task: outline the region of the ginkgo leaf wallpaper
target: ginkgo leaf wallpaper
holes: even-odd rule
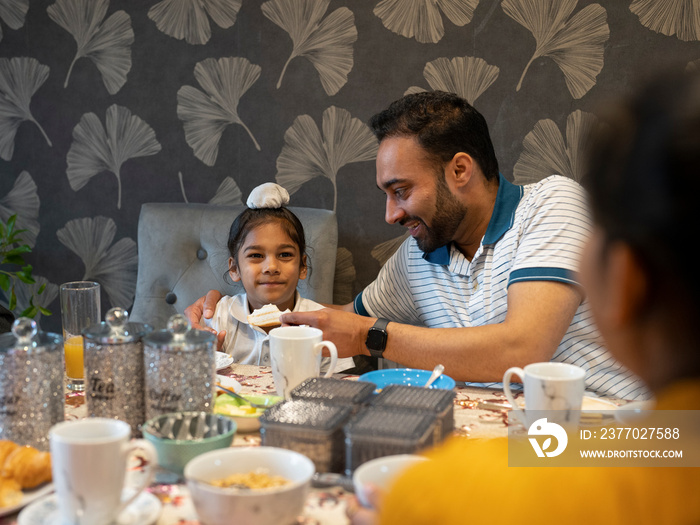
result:
[[[384,197],[375,185],[374,160],[378,146],[366,124],[369,117],[406,93],[437,89],[454,91],[472,102],[487,118],[503,175],[517,183],[530,183],[555,172],[578,180],[586,133],[602,100],[625,93],[639,76],[661,67],[700,68],[700,0],[1,0],[0,5],[0,219],[15,214],[33,251],[29,256],[38,284],[18,288],[18,312],[43,283],[47,289],[36,301],[58,314],[58,284],[71,280],[92,279],[102,283],[104,309],[114,306],[130,307],[135,293],[137,265],[137,223],[143,202],[205,202],[222,205],[242,203],[256,185],[274,180],[289,189],[292,205],[335,209],[340,227],[335,288],[335,301],[347,301],[369,283],[406,235],[401,227],[384,223]],[[60,330],[60,315],[40,319],[43,329]]]

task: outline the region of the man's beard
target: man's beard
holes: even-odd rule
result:
[[[455,233],[466,216],[467,209],[450,191],[444,180],[444,176],[438,175],[436,186],[435,211],[432,220],[432,226],[428,227],[424,221],[417,217],[412,217],[402,222],[417,220],[422,224],[425,230],[425,236],[415,237],[418,247],[425,253],[429,253],[454,240]]]

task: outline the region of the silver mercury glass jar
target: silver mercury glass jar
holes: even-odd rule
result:
[[[36,322],[27,318],[19,318],[13,323],[12,332],[0,335],[0,439],[13,441],[21,445],[29,445],[43,451],[49,451],[48,433],[51,426],[64,420],[64,358],[62,337],[58,334],[38,331]]]
[[[216,375],[215,362],[215,336],[208,332],[190,329],[187,319],[182,315],[176,314],[169,319],[167,329],[152,332],[144,337],[144,357],[146,381],[146,419],[149,420],[156,416],[167,413],[183,411],[204,411],[209,412],[213,410]]]
[[[145,421],[144,363],[142,337],[152,331],[152,327],[146,324],[128,322],[128,312],[122,308],[112,308],[105,314],[105,321],[91,326],[84,330],[85,394],[89,417],[101,417],[118,419],[128,423],[131,427],[133,436],[140,436],[140,427]]]

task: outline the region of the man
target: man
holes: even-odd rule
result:
[[[323,329],[324,338],[334,341],[343,356],[368,355],[386,358],[413,368],[431,369],[438,363],[445,364],[445,373],[462,382],[499,382],[508,367],[549,360],[569,362],[587,369],[587,388],[603,394],[633,399],[646,396],[645,387],[629,372],[616,363],[602,347],[575,275],[579,256],[590,229],[583,192],[573,180],[555,176],[525,187],[512,185],[500,173],[484,116],[454,93],[428,92],[405,96],[371,119],[370,124],[380,143],[376,162],[378,187],[386,194],[386,222],[403,224],[411,235],[381,270],[377,278],[351,304],[312,312],[286,314],[280,319],[286,324],[306,324]],[[203,298],[187,310],[190,320],[197,323],[205,304]],[[212,294],[206,308],[210,309],[217,294]]]
[[[593,466],[585,460],[570,467],[518,468],[510,462],[520,444],[533,454],[529,441],[506,438],[472,440],[455,437],[427,454],[433,459],[418,464],[397,479],[382,499],[379,491],[372,494],[378,516],[350,501],[348,509],[352,525],[388,525],[488,523],[540,524],[545,523],[681,524],[700,523],[700,477],[696,466],[700,445],[700,431],[696,414],[700,408],[700,335],[696,327],[700,311],[700,290],[695,273],[693,253],[686,243],[696,235],[698,224],[696,198],[700,185],[700,74],[677,69],[663,72],[600,116],[601,127],[594,129],[587,181],[595,225],[581,264],[581,274],[599,327],[613,355],[641,377],[655,394],[658,417],[652,412],[636,414],[637,419],[625,418],[623,426],[615,428],[619,439],[605,442],[604,448],[630,453],[645,446],[624,435],[630,425],[641,434],[645,428],[658,427],[660,420],[678,427],[678,437],[669,448],[659,439],[650,448],[682,450],[682,458],[661,457],[636,461],[644,455],[621,454],[626,460],[606,458]],[[590,448],[569,432],[567,452],[572,453]]]

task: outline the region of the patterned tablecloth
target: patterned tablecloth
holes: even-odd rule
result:
[[[489,438],[507,435],[509,423],[508,410],[497,405],[506,403],[503,391],[457,386],[454,411],[455,433],[466,438]],[[186,486],[175,479],[168,479],[168,473],[160,472],[156,481],[149,489],[162,503],[162,511],[156,525],[200,525]],[[337,486],[323,489],[311,489],[303,514],[298,520],[298,524],[315,525],[340,525],[348,523],[345,513],[346,501],[354,496]],[[270,368],[250,365],[234,365],[218,372],[235,379],[242,385],[241,394],[257,394],[276,393]],[[77,419],[87,416],[84,395],[77,393],[68,393],[66,397],[66,419]],[[237,434],[232,446],[256,446],[260,444],[260,433]],[[16,525],[18,516],[16,514],[0,518],[0,525]],[[356,380],[357,376],[339,375],[335,376],[347,380]]]

